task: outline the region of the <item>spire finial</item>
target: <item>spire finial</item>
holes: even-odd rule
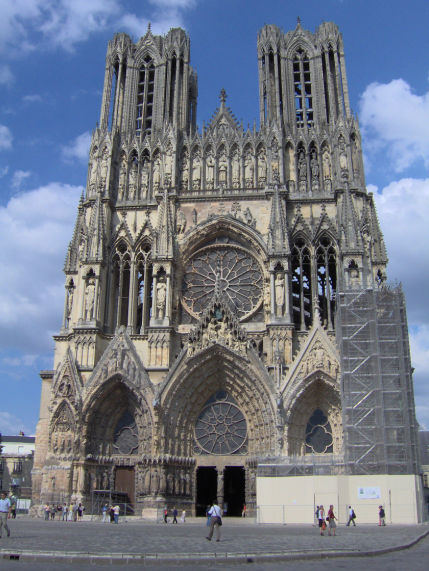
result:
[[[220,94],[219,98],[220,96],[221,103],[225,103],[226,101],[227,96],[226,92],[224,88],[222,88]]]
[[[297,25],[300,25],[301,23],[300,17],[298,15],[297,20]]]
[[[151,30],[151,24],[152,23],[148,22],[147,32],[149,32],[150,34]]]

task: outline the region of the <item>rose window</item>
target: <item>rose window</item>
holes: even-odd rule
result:
[[[228,395],[225,391],[218,391],[206,404],[198,417],[195,427],[195,438],[197,445],[194,449],[195,454],[204,453],[218,455],[228,455],[236,453],[244,454],[247,453],[247,446],[245,445],[247,437],[247,424],[243,414],[236,404],[233,398]]]
[[[313,453],[320,454],[333,452],[333,444],[332,429],[328,420],[322,410],[317,409],[313,414],[308,423],[306,430],[306,453]]]
[[[115,429],[113,441],[113,448],[114,454],[129,455],[138,453],[138,431],[134,416],[128,411],[126,410],[118,422]]]
[[[182,302],[184,307],[193,317],[198,318],[199,314],[205,309],[213,296],[216,284],[223,293],[229,303],[231,309],[237,316],[240,321],[256,313],[262,302],[263,286],[262,269],[254,257],[246,250],[235,244],[229,244],[224,247],[217,243],[206,247],[195,254],[186,266],[183,279]]]

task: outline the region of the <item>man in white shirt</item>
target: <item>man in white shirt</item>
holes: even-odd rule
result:
[[[356,525],[355,521],[355,516],[354,511],[351,507],[350,505],[349,508],[349,519],[347,524],[345,525],[348,526],[349,526],[351,522],[352,522],[355,527]]]
[[[216,525],[217,537],[217,542],[221,541],[220,540],[220,532],[219,525],[222,525],[221,520],[221,508],[217,504],[214,500],[212,506],[208,513],[211,517],[209,535],[205,538],[210,541],[211,541],[213,534],[215,524]]]
[[[7,533],[8,538],[10,535],[10,530],[7,524],[7,519],[10,518],[11,510],[11,506],[10,501],[7,497],[6,499],[6,495],[3,491],[0,495],[0,539],[2,535],[2,528],[4,527]]]

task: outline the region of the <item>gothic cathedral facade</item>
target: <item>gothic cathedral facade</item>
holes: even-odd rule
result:
[[[372,195],[366,191],[359,124],[350,110],[342,36],[334,23],[324,23],[312,34],[299,24],[289,33],[267,24],[257,37],[259,78],[260,128],[245,128],[235,119],[222,88],[219,105],[210,121],[196,128],[198,76],[190,65],[190,39],[182,29],[172,29],[164,36],[153,35],[150,29],[136,44],[125,33],[116,34],[108,46],[100,123],[92,134],[87,181],[65,262],[65,294],[63,323],[56,341],[54,371],[42,371],[42,393],[33,476],[33,499],[36,505],[71,498],[89,504],[98,493],[125,494],[136,513],[149,514],[168,503],[202,516],[213,496],[233,514],[239,515],[243,502],[251,514],[257,505],[257,483],[262,463],[281,461],[298,469],[322,457],[343,474],[418,474],[418,456],[408,337],[402,291],[386,286],[387,255]]]

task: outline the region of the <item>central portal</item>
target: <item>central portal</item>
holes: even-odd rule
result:
[[[196,517],[205,517],[207,506],[211,506],[213,501],[217,499],[217,470],[213,467],[199,467],[197,470],[197,487],[196,510]]]
[[[243,467],[226,467],[224,473],[224,512],[226,506],[227,509],[226,515],[232,517],[240,517],[242,514],[243,505],[245,504],[245,471]]]

